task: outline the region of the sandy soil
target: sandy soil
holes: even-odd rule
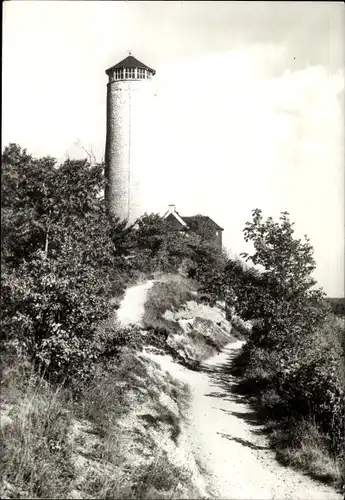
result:
[[[190,386],[192,397],[188,424],[186,430],[190,442],[200,466],[209,472],[210,496],[218,498],[244,500],[282,499],[341,500],[342,496],[334,490],[291,469],[282,466],[275,460],[274,453],[270,448],[254,413],[243,398],[230,392],[233,381],[228,371],[231,360],[243,343],[239,341],[227,345],[220,354],[211,358],[204,364],[202,372],[194,372],[174,363],[170,357],[151,354],[147,354],[173,375]]]
[[[146,300],[148,290],[153,286],[153,282],[154,281],[150,280],[145,283],[133,286],[127,289],[124,297],[117,312],[117,318],[120,323],[124,326],[128,326],[129,324],[133,324],[140,325],[142,316],[144,312],[144,307]]]

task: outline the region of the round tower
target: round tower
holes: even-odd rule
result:
[[[108,76],[107,93],[107,118],[105,159],[107,184],[105,192],[107,206],[110,213],[122,220],[127,219],[131,224],[146,211],[143,205],[142,180],[149,165],[151,149],[150,147],[151,133],[150,123],[152,115],[152,104],[153,97],[151,80],[156,71],[139,61],[131,55],[105,71]]]

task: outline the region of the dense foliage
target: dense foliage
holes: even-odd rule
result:
[[[259,402],[270,414],[279,418],[290,416],[296,420],[311,419],[325,438],[328,448],[332,453],[339,454],[344,448],[345,405],[344,394],[344,360],[340,338],[329,336],[326,343],[321,337],[329,320],[329,310],[325,307],[323,291],[314,287],[316,283],[311,274],[315,268],[312,248],[306,236],[304,242],[293,237],[293,228],[286,212],[282,213],[279,222],[275,222],[270,218],[264,221],[260,210],[253,210],[253,222],[248,222],[244,231],[245,239],[253,243],[255,252],[251,255],[243,254],[246,259],[263,268],[262,273],[250,272],[240,272],[238,282],[234,283],[241,313],[247,319],[258,319],[242,356],[247,359],[244,374],[253,392],[258,391]]]
[[[124,242],[128,236],[128,230],[122,222],[108,219],[100,192],[103,187],[103,165],[90,166],[86,161],[67,161],[58,166],[52,158],[35,159],[14,143],[5,148],[2,158],[2,319],[3,345],[7,350],[29,355],[38,366],[52,377],[86,376],[92,368],[92,364],[97,355],[97,323],[105,319],[110,313],[109,297],[112,289],[112,283],[126,267]]]
[[[136,230],[133,234],[133,258],[132,263],[135,268],[139,269],[143,272],[152,272],[158,270],[164,272],[177,272],[186,253],[185,246],[185,235],[175,231],[170,231],[168,226],[162,218],[157,214],[145,214],[139,218],[136,224]]]
[[[344,297],[342,298],[326,298],[327,303],[330,307],[334,315],[345,317],[345,299]]]
[[[158,214],[144,214],[133,227],[112,218],[107,214],[103,194],[105,183],[102,165],[91,165],[85,160],[78,161],[68,160],[60,165],[51,157],[35,158],[15,144],[9,144],[2,153],[2,229],[1,233],[2,285],[2,346],[6,352],[29,357],[50,379],[88,378],[95,367],[96,360],[105,353],[106,346],[112,346],[110,350],[114,352],[114,345],[129,341],[128,332],[103,330],[99,327],[110,315],[112,308],[109,297],[120,296],[126,285],[140,273],[148,274],[158,271],[174,273],[180,271],[200,278],[208,272],[219,257],[219,252],[195,231],[187,235],[171,229]]]
[[[145,272],[159,271],[171,273],[183,272],[192,278],[201,279],[206,279],[206,274],[210,273],[214,275],[214,270],[215,266],[221,266],[225,264],[222,252],[206,238],[200,235],[195,231],[183,232],[172,230],[167,221],[163,219],[157,214],[146,214],[137,220],[136,227],[138,228],[133,232],[132,257],[131,262],[134,267]]]

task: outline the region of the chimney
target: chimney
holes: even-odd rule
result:
[[[168,204],[169,210],[170,213],[176,212],[175,211],[176,208],[174,204],[170,204],[169,206]]]

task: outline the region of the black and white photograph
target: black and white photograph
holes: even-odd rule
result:
[[[245,500],[345,500],[345,7],[342,1],[107,1],[9,0],[3,2],[1,200],[1,284],[0,497],[4,499]]]

